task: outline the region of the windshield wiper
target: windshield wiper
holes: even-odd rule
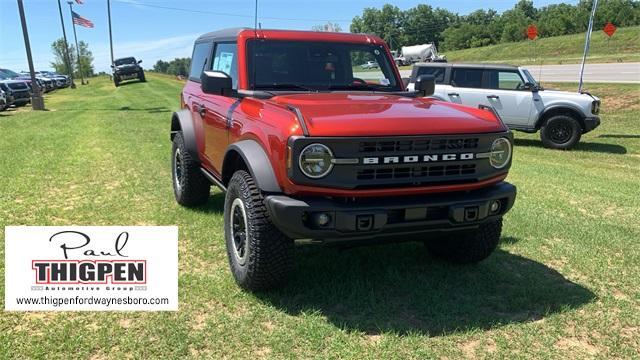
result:
[[[320,90],[309,87],[302,85],[290,83],[277,83],[275,84],[262,84],[256,85],[255,84],[254,89],[295,89],[313,92],[317,92]]]
[[[370,84],[366,84],[356,83],[358,84],[344,85],[331,85],[328,90],[362,90],[381,91],[385,91],[386,89],[380,87],[375,85]]]

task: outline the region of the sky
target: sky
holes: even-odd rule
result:
[[[133,56],[143,60],[143,66],[150,69],[158,59],[170,60],[191,55],[193,42],[199,35],[211,31],[231,27],[253,26],[255,0],[111,0],[112,26],[115,58]],[[347,32],[352,19],[368,7],[380,8],[386,3],[390,3],[404,10],[423,3],[462,14],[466,14],[479,8],[494,9],[500,12],[512,8],[518,0],[486,0],[482,1],[440,0],[423,1],[405,0],[258,0],[258,20],[264,28],[311,30],[311,26],[332,22],[337,23]],[[23,0],[34,62],[36,70],[48,70],[53,59],[51,44],[62,35],[57,0]],[[94,56],[95,71],[109,71],[110,62],[107,11],[107,0],[83,0],[83,5],[73,4],[74,11],[93,22],[95,27],[91,29],[76,26],[78,40],[86,41]],[[8,68],[17,71],[28,70],[25,47],[16,0],[0,0],[0,68]],[[74,42],[69,6],[65,0],[61,1],[68,42]],[[556,0],[533,0],[536,7],[561,2]]]

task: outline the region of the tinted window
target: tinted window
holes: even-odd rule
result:
[[[236,89],[237,87],[238,76],[237,53],[237,48],[235,43],[219,43],[221,44],[216,44],[214,58],[212,66],[212,70],[224,72],[232,78],[233,82],[233,88]]]
[[[422,66],[418,68],[417,72],[416,77],[422,75],[433,75],[435,78],[435,82],[438,83],[444,83],[445,69],[444,67],[422,67]]]
[[[482,82],[483,69],[470,69],[454,68],[452,74],[451,85],[458,87],[481,88]]]
[[[114,61],[116,66],[119,66],[127,64],[135,64],[136,62],[135,58],[131,57],[126,58],[118,59]],[[43,72],[43,75],[48,75],[47,73]]]
[[[194,47],[191,63],[191,67],[189,75],[189,79],[195,81],[200,81],[200,77],[205,67],[207,60],[211,53],[211,43],[197,43]]]
[[[489,83],[487,87],[492,89],[511,90],[521,90],[524,86],[524,82],[521,77],[519,73],[515,71],[509,71],[489,70],[488,73],[488,79]]]
[[[248,54],[247,58],[249,63],[248,72],[250,86],[261,89],[301,90],[305,89],[334,90],[400,90],[395,77],[394,68],[383,47],[378,45],[329,42],[254,40],[249,43]]]

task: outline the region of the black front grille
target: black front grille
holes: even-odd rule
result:
[[[388,152],[411,151],[425,151],[448,150],[453,150],[474,149],[478,148],[479,138],[453,138],[435,139],[423,138],[421,139],[406,140],[374,141],[363,141],[359,143],[359,152],[362,153]]]
[[[291,143],[293,156],[296,160],[303,148],[312,143],[323,143],[331,149],[336,159],[350,160],[341,163],[337,162],[327,176],[317,179],[306,177],[296,165],[291,168],[289,174],[290,178],[299,184],[350,189],[371,189],[450,184],[474,183],[497,175],[506,171],[508,167],[498,171],[491,166],[486,156],[477,156],[489,152],[492,142],[498,137],[511,137],[510,133],[490,133],[482,134],[448,136],[444,135],[353,138],[343,137],[313,137],[295,138]]]
[[[472,175],[476,173],[476,164],[462,164],[460,165],[436,165],[426,166],[404,167],[365,168],[367,169],[358,169],[356,176],[358,180],[398,179],[404,178],[417,179],[421,179],[433,177],[451,176],[458,175]]]

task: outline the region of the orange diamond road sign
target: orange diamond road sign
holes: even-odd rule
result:
[[[538,30],[536,26],[537,25],[529,25],[527,29],[527,35],[530,40],[534,40],[537,36],[538,34]]]
[[[617,29],[615,25],[610,22],[608,22],[603,29],[604,32],[610,37],[614,34]]]

